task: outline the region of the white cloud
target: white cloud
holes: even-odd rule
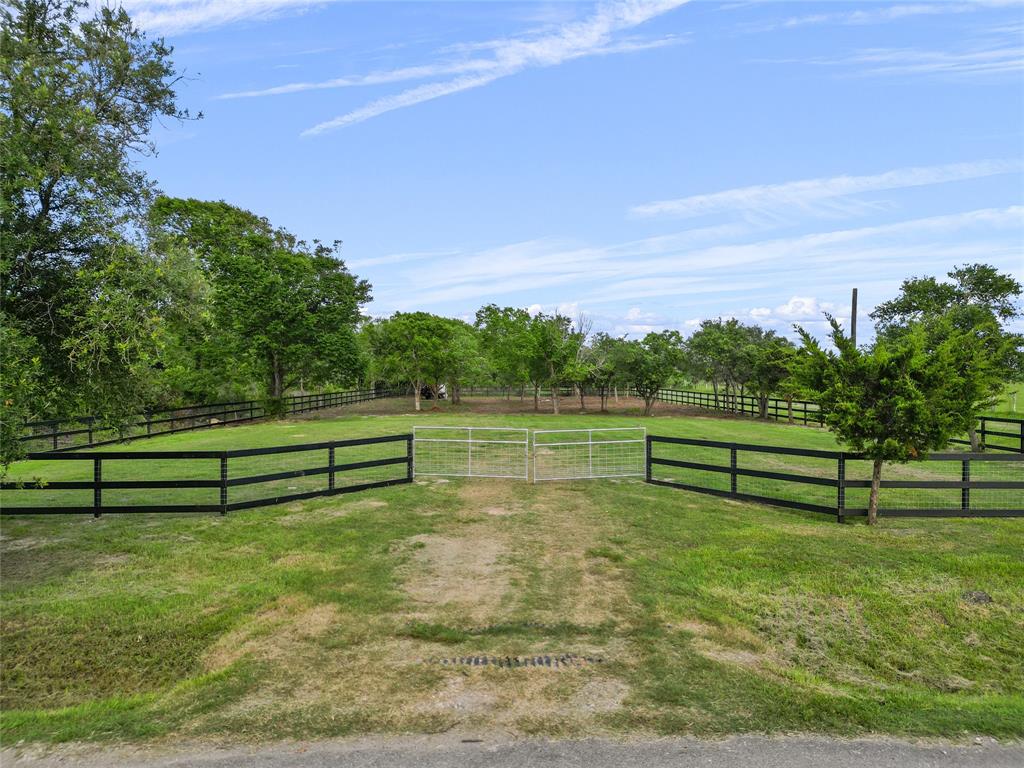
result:
[[[566,61],[589,56],[627,52],[667,44],[666,40],[643,43],[632,40],[616,40],[616,34],[630,30],[659,15],[683,4],[688,0],[631,0],[625,3],[603,4],[589,18],[564,24],[553,31],[528,38],[507,38],[489,42],[483,49],[489,52],[489,58],[471,60],[458,63],[429,65],[421,70],[430,74],[399,70],[389,73],[377,73],[374,77],[407,79],[442,74],[458,74],[454,79],[426,84],[375,100],[364,106],[307,129],[302,135],[315,135],[355,124],[388,112],[485,85],[528,69],[556,66]],[[340,87],[345,79],[333,80],[334,85],[316,84],[294,84],[290,86],[279,86],[275,92],[288,92],[288,88]]]
[[[586,307],[661,297],[681,310],[697,297],[768,291],[781,284],[814,285],[816,290],[847,291],[851,276],[864,275],[866,279],[892,278],[895,269],[901,278],[916,270],[935,272],[934,265],[982,260],[995,264],[1020,265],[1024,207],[1018,206],[907,220],[889,224],[749,242],[729,242],[726,237],[709,246],[703,230],[598,246],[548,239],[528,241],[458,255],[423,266],[411,265],[398,279],[372,276],[377,300],[393,309],[496,300],[504,296],[517,296],[533,302],[547,289],[559,289],[565,298]],[[794,317],[800,305],[794,303],[784,311]],[[736,229],[731,239],[751,236]],[[564,296],[567,289],[575,291],[573,296]]]
[[[241,21],[268,21],[286,12],[302,12],[337,0],[120,0],[120,4],[127,10],[140,28],[154,34],[166,35],[205,30]]]
[[[1022,171],[1024,165],[1020,160],[989,160],[924,167],[898,169],[875,175],[822,178],[736,188],[719,192],[653,202],[632,207],[631,214],[643,217],[663,216],[685,218],[724,212],[738,212],[747,216],[762,216],[780,212],[822,213],[861,210],[866,203],[855,200],[846,200],[849,196],[871,192],[930,185]]]

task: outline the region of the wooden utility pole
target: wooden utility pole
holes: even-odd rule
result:
[[[851,340],[854,346],[856,346],[857,340],[857,309],[858,291],[857,287],[852,289],[851,312]]]

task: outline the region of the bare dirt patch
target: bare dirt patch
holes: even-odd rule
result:
[[[509,587],[509,570],[503,561],[509,548],[482,525],[463,531],[459,535],[425,534],[409,539],[412,555],[404,587],[407,594],[416,603],[416,613],[430,613],[437,611],[455,615],[471,623],[481,623],[495,615]]]

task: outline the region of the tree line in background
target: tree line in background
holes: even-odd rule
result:
[[[855,346],[833,320],[829,349],[799,328],[799,346],[771,331],[733,319],[706,320],[686,339],[672,329],[630,339],[595,333],[584,319],[487,304],[469,322],[415,311],[375,320],[364,316],[371,286],[350,273],[338,255],[339,243],[304,242],[266,219],[228,203],[164,197],[134,161],[156,150],[148,137],[154,119],[193,120],[177,103],[176,88],[182,79],[163,40],[148,40],[121,7],[91,7],[83,0],[12,0],[0,8],[0,132],[3,170],[0,203],[0,348],[2,356],[0,464],[16,458],[24,423],[32,419],[97,415],[105,426],[120,426],[146,406],[170,406],[243,397],[264,397],[272,413],[287,392],[383,383],[411,388],[419,410],[421,392],[445,390],[456,403],[467,386],[491,386],[540,404],[540,390],[551,390],[552,410],[558,414],[562,387],[598,397],[603,410],[611,394],[629,387],[643,399],[649,415],[661,388],[702,380],[724,399],[753,395],[765,416],[769,397],[815,399],[842,443],[875,459],[874,501],[883,461],[906,461],[943,446],[955,434],[969,431],[975,448],[974,423],[1007,381],[1019,381],[1024,373],[1023,337],[1010,331],[1022,290],[1016,279],[982,263],[956,268],[945,279],[908,278],[897,296],[872,312],[879,333],[872,344]]]

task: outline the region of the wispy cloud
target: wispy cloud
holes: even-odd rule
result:
[[[787,281],[794,286],[814,285],[816,290],[848,285],[851,273],[876,276],[897,273],[899,278],[916,269],[936,271],[935,265],[983,259],[995,264],[1020,265],[1024,207],[1014,206],[907,220],[889,224],[746,242],[752,231],[737,227],[730,231],[719,227],[700,228],[673,235],[598,246],[548,239],[527,241],[475,252],[471,251],[403,270],[400,279],[374,279],[376,302],[390,310],[522,297],[533,303],[545,289],[556,288],[564,301],[577,301],[583,307],[664,297],[681,304],[689,297],[769,289]]]
[[[877,75],[942,75],[961,76],[996,75],[1024,71],[1024,47],[1018,43],[998,44],[966,50],[950,51],[907,48],[893,49],[876,48],[863,50],[849,56],[828,60],[818,60],[814,63],[853,66],[860,74]]]
[[[330,3],[337,0],[120,0],[120,4],[128,10],[134,20],[142,29],[155,34],[168,35],[210,29],[242,21],[267,21],[289,12],[301,12]]]
[[[321,88],[332,88],[455,75],[453,79],[421,85],[377,100],[304,131],[303,135],[316,135],[364,121],[382,114],[445,96],[479,87],[529,69],[555,66],[567,61],[589,56],[625,53],[682,42],[683,38],[672,37],[651,41],[617,38],[619,34],[633,29],[647,21],[687,2],[687,0],[632,0],[628,2],[601,5],[589,18],[564,24],[554,30],[527,38],[519,37],[489,41],[479,47],[489,56],[457,62],[442,62],[354,78],[341,78],[321,83],[299,83],[231,96],[269,95]]]
[[[890,5],[865,6],[857,9],[832,12],[825,12],[786,17],[772,22],[746,26],[745,31],[762,32],[790,29],[808,26],[827,25],[856,26],[886,23],[915,17],[967,13],[977,11],[987,6],[1011,4],[1006,2],[947,2],[902,3]]]
[[[925,167],[916,167],[892,170],[881,174],[810,179],[777,184],[749,186],[708,194],[695,195],[677,199],[658,201],[635,206],[630,211],[634,216],[687,218],[725,212],[736,212],[749,217],[771,215],[776,212],[829,213],[863,209],[865,202],[845,198],[865,193],[937,184],[1022,171],[1024,165],[1020,160],[1007,159],[959,163]]]

